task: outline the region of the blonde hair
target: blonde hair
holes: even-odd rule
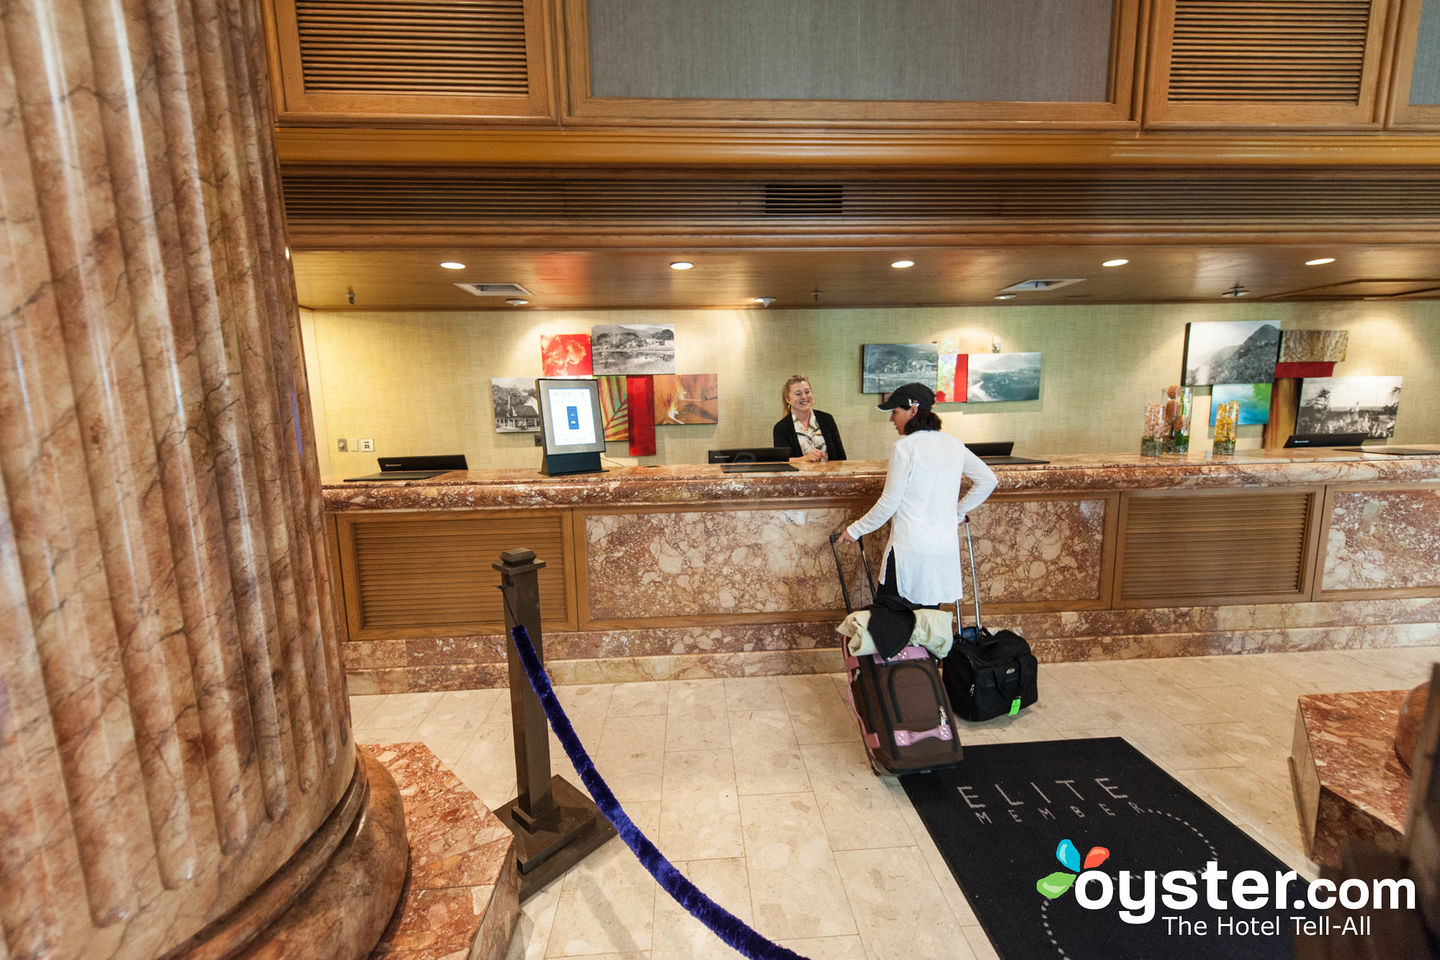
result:
[[[808,377],[798,373],[792,375],[787,379],[782,387],[781,396],[783,411],[785,413],[790,413],[791,409],[788,396],[791,388],[794,384],[801,382],[809,383]]]

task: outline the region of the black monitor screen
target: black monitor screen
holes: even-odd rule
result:
[[[603,453],[606,449],[598,381],[591,379],[554,378],[537,380],[537,394],[540,407],[545,451],[550,456],[578,453]]]
[[[1358,446],[1370,437],[1367,432],[1352,433],[1320,434],[1292,434],[1283,445],[1287,448],[1324,447]]]
[[[967,443],[966,447],[979,458],[994,456],[1001,457],[1011,455],[1014,443],[1012,440],[1002,442],[981,442]]]
[[[785,447],[756,447],[748,448],[713,449],[708,452],[708,463],[724,463],[784,462],[790,458],[790,450]]]
[[[379,457],[378,461],[381,471],[460,470],[467,470],[467,461],[463,454],[455,455],[434,455]]]

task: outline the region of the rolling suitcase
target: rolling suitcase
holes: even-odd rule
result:
[[[975,608],[975,626],[964,627],[961,612],[963,604],[957,604],[956,615],[960,630],[944,662],[943,673],[945,687],[956,714],[968,721],[977,722],[1004,715],[1012,716],[1038,699],[1038,664],[1024,638],[1009,630],[994,632],[984,629],[981,621],[973,543],[968,517],[965,524],[972,579],[972,592]]]
[[[846,650],[845,661],[851,703],[870,762],[877,773],[895,775],[954,765],[961,760],[961,749],[937,660],[923,647],[908,645],[889,660],[876,655],[852,656]],[[837,547],[838,534],[830,538],[847,612],[853,611]],[[860,550],[868,585],[873,599],[876,589],[862,542]]]

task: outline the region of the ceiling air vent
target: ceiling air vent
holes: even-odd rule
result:
[[[770,216],[805,218],[812,217],[840,216],[843,212],[843,185],[838,183],[766,183],[764,187],[765,215]]]
[[[1016,293],[1025,292],[1048,291],[1078,283],[1083,282],[1085,278],[1066,278],[1064,279],[1032,279],[1019,282],[1002,289],[1000,293]]]
[[[506,298],[517,297],[529,299],[533,295],[521,285],[514,283],[496,283],[456,282],[455,286],[473,295],[481,297],[502,297]]]

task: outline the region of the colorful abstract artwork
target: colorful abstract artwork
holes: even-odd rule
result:
[[[662,374],[654,376],[653,401],[654,420],[657,426],[681,424],[718,424],[718,374],[696,374],[688,375]]]
[[[626,376],[601,376],[597,378],[602,410],[604,437],[605,441],[616,441],[627,440],[629,436],[629,415]]]
[[[959,351],[958,340],[941,340],[938,346],[938,368],[936,390],[936,403],[956,403],[965,402],[967,394],[968,356]]]
[[[1229,322],[1196,322],[1187,324],[1182,384],[1190,386],[1202,385],[1271,382],[1274,378],[1281,332],[1275,323],[1263,321],[1233,321]]]
[[[542,375],[546,377],[589,377],[592,373],[591,340],[589,334],[569,334],[547,335],[540,336],[541,346]]]
[[[1256,384],[1215,384],[1212,388],[1209,422],[1214,427],[1218,405],[1222,403],[1235,401],[1240,403],[1238,425],[1268,424],[1272,389],[1272,383],[1258,383]]]
[[[1041,352],[1009,353],[969,354],[968,361],[966,403],[1038,400],[1040,395]]]
[[[633,456],[655,455],[656,451],[656,434],[652,403],[653,389],[653,378],[649,376],[627,376],[625,381],[629,414],[629,453]]]

